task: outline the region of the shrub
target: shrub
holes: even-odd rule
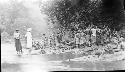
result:
[[[10,36],[7,32],[6,33],[5,31],[1,33],[1,40],[4,41],[8,41]]]

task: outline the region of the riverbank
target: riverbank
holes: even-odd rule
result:
[[[33,69],[37,71],[39,70],[41,72],[42,70],[40,69],[44,69],[47,68],[47,71],[61,71],[59,70],[64,71],[88,71],[93,70],[91,71],[95,70],[97,71],[99,70],[103,71],[108,70],[124,70],[125,68],[125,60],[109,61],[108,59],[107,61],[101,60],[101,57],[100,58],[100,60],[95,60],[94,62],[94,59],[98,59],[98,56],[94,56],[96,57],[92,59],[92,58],[89,54],[88,58],[90,59],[85,59],[85,57],[81,54],[73,54],[70,52],[63,53],[59,54],[42,54],[30,55],[26,55],[24,54],[21,56],[16,55],[16,52],[13,44],[2,44],[1,47],[1,60],[2,72],[6,71],[7,72],[18,72],[16,71],[23,72],[21,71],[26,72],[31,72],[31,69]],[[124,57],[122,56],[123,54],[121,53],[116,53],[116,55],[110,54],[112,55],[103,55],[106,57],[111,59],[110,57],[114,58],[113,57],[113,56],[118,58],[118,56],[121,57],[119,56]],[[42,68],[40,67],[45,66]],[[70,57],[70,62],[69,60]],[[86,57],[87,58],[87,55]]]
[[[54,57],[51,59],[57,58],[57,60],[65,60],[69,61],[69,59],[72,61],[89,61],[93,62],[98,61],[114,61],[121,60],[125,59],[125,51],[114,52],[113,54],[104,54],[100,56],[96,55],[85,55],[83,50],[81,49],[77,49],[67,50],[63,52],[60,50],[54,50],[47,49],[43,50],[47,53],[44,54],[41,54],[41,50],[32,50],[31,55],[41,55],[48,59],[52,57]],[[24,48],[26,46],[24,45],[26,44],[22,43],[23,49],[23,55],[26,55],[28,52],[29,51]],[[11,47],[14,47],[14,43],[2,43],[2,46],[7,46],[11,45]],[[16,50],[15,52],[12,52],[16,54]]]
[[[101,61],[109,61],[107,62],[115,61],[124,60],[125,58],[125,51],[121,51],[123,52],[119,52],[112,54],[106,54],[99,57],[96,55],[90,55],[77,58],[71,59],[71,61],[88,61],[92,62]]]

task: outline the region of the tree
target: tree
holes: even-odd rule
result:
[[[96,1],[98,2],[91,2],[91,4],[89,0],[79,0],[78,4],[76,5],[72,5],[71,0],[63,0],[59,1],[53,0],[53,2],[50,1],[50,4],[49,2],[45,3],[41,3],[41,12],[47,14],[51,19],[53,23],[54,23],[53,19],[56,18],[61,26],[63,26],[65,29],[78,30],[75,25],[79,25],[79,28],[80,26],[83,30],[84,26],[88,26],[90,24],[96,24],[95,21],[96,20],[98,20],[99,16],[99,4],[98,0]]]
[[[122,10],[123,6],[122,8],[121,3],[119,0],[109,0],[111,1],[107,0],[79,0],[75,3],[77,4],[72,4],[72,1],[74,0],[58,0],[60,1],[54,0],[50,1],[49,1],[45,3],[41,3],[41,13],[45,13],[46,14],[50,17],[53,23],[54,23],[53,19],[55,18],[60,22],[58,23],[66,29],[78,30],[75,26],[76,25],[77,25],[82,28],[84,28],[84,26],[89,26],[87,25],[93,24],[99,26],[104,26],[104,25],[108,26],[112,29],[114,29],[119,30],[119,26],[118,25],[120,24],[122,16],[124,19],[123,14],[123,8]],[[113,6],[114,8],[111,7]]]
[[[24,34],[24,30],[25,32],[26,30],[25,31],[26,27],[31,27],[32,25],[32,23],[28,21],[31,21],[31,19],[30,19],[28,14],[28,10],[23,4],[23,2],[17,2],[17,0],[13,0],[9,1],[6,5],[6,2],[5,4],[1,4],[0,9],[1,9],[0,12],[0,25],[4,27],[1,28],[5,28],[1,30],[3,30],[9,34],[9,35],[13,35],[13,32],[16,30],[14,29],[19,29],[22,31],[20,32]]]
[[[1,36],[2,39],[0,40],[4,41],[9,39],[9,34],[6,32],[2,32],[1,35]]]

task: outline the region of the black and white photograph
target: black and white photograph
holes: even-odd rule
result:
[[[125,70],[125,0],[0,0],[0,22],[1,54],[1,72],[41,72],[62,71],[116,71]]]

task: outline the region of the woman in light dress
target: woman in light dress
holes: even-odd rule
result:
[[[29,49],[29,55],[31,53],[32,47],[32,37],[31,30],[33,29],[29,28],[27,30],[26,36],[25,34],[26,40],[26,48]]]

